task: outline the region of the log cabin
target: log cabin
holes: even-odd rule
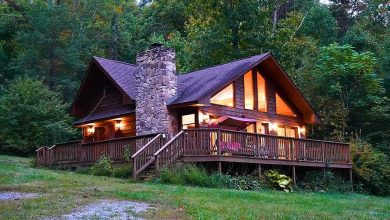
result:
[[[48,147],[43,147],[37,150],[38,161],[44,165],[86,165],[94,163],[103,154],[107,154],[115,161],[125,161],[125,150],[129,149],[133,166],[133,174],[135,178],[148,169],[159,170],[174,163],[179,160],[197,163],[214,164],[218,172],[223,172],[232,164],[246,164],[256,168],[261,175],[261,166],[288,166],[295,180],[296,168],[329,168],[351,170],[350,149],[348,144],[335,142],[307,139],[307,126],[320,123],[319,118],[309,103],[271,53],[266,53],[182,74],[176,74],[175,54],[174,50],[154,43],[150,49],[137,55],[136,65],[97,57],[92,58],[78,92],[71,107],[71,116],[77,118],[74,125],[82,131],[82,140],[58,144]]]

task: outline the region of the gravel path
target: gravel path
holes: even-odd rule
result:
[[[38,194],[36,193],[29,193],[11,192],[0,192],[0,201],[7,200],[15,200],[24,199],[35,198],[41,195]]]
[[[150,208],[151,208],[148,204],[140,202],[125,201],[105,200],[101,200],[101,201],[94,203],[88,205],[74,211],[74,212],[57,217],[53,218],[47,218],[50,219],[72,220],[91,219],[106,219],[129,220],[127,219],[134,220],[139,220],[143,218],[136,217],[136,214],[143,212]]]

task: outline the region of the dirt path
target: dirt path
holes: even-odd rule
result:
[[[137,217],[138,213],[144,212],[151,208],[148,204],[140,202],[125,201],[109,200],[101,200],[101,201],[94,203],[88,205],[74,211],[74,212],[60,216],[61,217],[47,218],[48,219],[74,220],[89,219],[112,219],[123,220],[121,219],[127,220],[129,219],[134,220],[136,219],[139,220],[143,218]]]
[[[39,197],[40,195],[36,193],[30,193],[12,192],[0,192],[0,201],[7,200],[12,200],[27,199]]]

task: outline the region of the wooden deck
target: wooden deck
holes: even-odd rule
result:
[[[37,152],[37,158],[39,163],[43,165],[56,165],[67,164],[86,165],[94,163],[103,153],[107,154],[115,161],[120,162],[124,162],[124,146],[131,146],[134,151],[132,158],[135,177],[145,170],[151,165],[154,164],[157,171],[174,163],[179,159],[190,162],[226,162],[245,163],[313,167],[346,168],[351,169],[350,144],[335,142],[292,138],[234,131],[219,129],[191,129],[179,132],[175,137],[168,141],[164,139],[162,134],[155,134],[88,143],[82,143],[79,141],[55,145],[49,148],[40,148]]]

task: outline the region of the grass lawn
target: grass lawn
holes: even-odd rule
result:
[[[177,186],[143,183],[133,183],[127,180],[78,174],[73,172],[28,168],[28,159],[18,157],[4,156],[0,155],[0,191],[14,191],[39,193],[43,195],[39,198],[9,201],[0,201],[0,219],[25,219],[55,216],[69,212],[75,208],[102,199],[115,199],[139,201],[146,202],[157,208],[146,213],[144,217],[152,219],[282,219],[390,219],[390,197],[386,198],[357,194],[306,193],[302,192],[287,193],[275,191],[263,191],[257,192]]]

